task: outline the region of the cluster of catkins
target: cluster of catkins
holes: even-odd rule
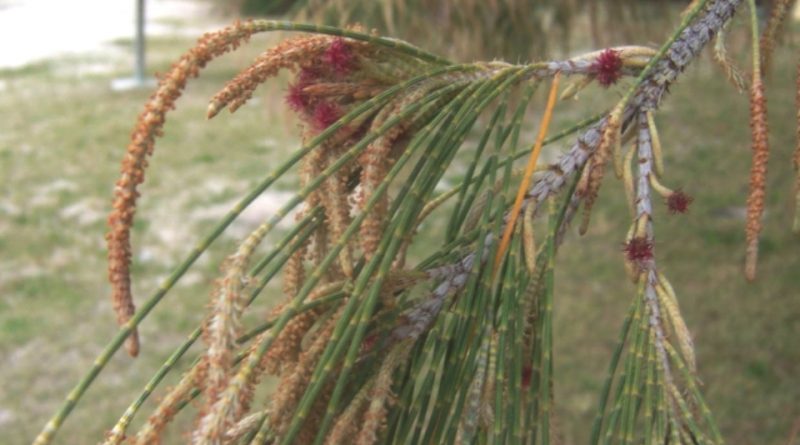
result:
[[[289,252],[283,271],[285,301],[268,316],[280,328],[265,330],[249,347],[241,347],[242,316],[250,283],[247,273],[252,255],[275,223],[271,219],[255,230],[223,264],[223,272],[213,291],[210,312],[201,329],[207,347],[200,359],[165,397],[134,440],[138,444],[158,443],[165,427],[183,405],[199,395],[202,399],[191,440],[195,444],[235,443],[245,432],[255,434],[255,444],[290,435],[298,443],[313,443],[335,388],[331,382],[314,382],[315,373],[329,345],[339,340],[336,330],[345,306],[300,307],[348,290],[360,268],[375,255],[384,236],[391,203],[385,177],[425,119],[421,111],[398,117],[399,112],[452,82],[461,82],[483,69],[485,74],[511,67],[500,62],[473,65],[473,71],[430,78],[382,102],[377,102],[386,91],[413,77],[430,73],[433,67],[425,61],[366,41],[330,35],[311,35],[287,39],[260,56],[213,97],[207,111],[210,119],[226,108],[233,112],[249,100],[258,86],[284,69],[293,73],[284,100],[301,122],[305,144],[301,158],[299,195],[303,204],[295,219],[310,231]],[[669,370],[667,329],[669,325],[690,368],[694,368],[693,345],[669,284],[655,267],[650,197],[651,190],[662,196],[670,214],[686,212],[693,199],[688,194],[662,186],[661,142],[652,116],[668,86],[691,59],[676,51],[668,53],[632,97],[627,98],[580,137],[575,146],[526,193],[526,200],[541,203],[564,184],[564,176],[579,175],[574,201],[583,205],[584,218],[579,231],[584,232],[609,163],[624,183],[634,220],[622,249],[631,277],[643,284],[662,369]],[[377,443],[394,396],[391,390],[393,373],[407,357],[414,342],[433,323],[447,295],[463,286],[474,263],[485,261],[473,253],[438,271],[412,272],[404,269],[405,242],[379,290],[390,297],[430,278],[441,279],[431,297],[403,315],[414,323],[365,334],[359,358],[381,349],[380,369],[360,387],[344,410],[336,415],[325,444],[353,443],[364,445]],[[233,49],[255,33],[269,29],[269,22],[246,22],[206,36],[165,75],[140,116],[125,157],[109,221],[109,272],[119,324],[133,326],[134,309],[130,288],[130,229],[136,209],[137,191],[165,117],[186,84],[209,60]],[[529,79],[582,74],[572,93],[593,82],[608,88],[625,75],[638,74],[656,53],[647,48],[625,46],[566,61],[535,64],[525,68]],[[757,65],[750,85],[754,153],[747,221],[747,277],[753,278],[764,204],[767,155],[766,101]],[[672,44],[690,55],[711,39],[711,18],[689,30]],[[263,375],[277,376],[280,383],[265,410],[248,415],[256,386]],[[738,86],[744,83],[720,44],[715,55]],[[128,351],[133,356],[139,351],[135,327],[129,327]],[[116,444],[124,440],[124,426],[113,430],[105,443]],[[730,19],[735,5],[716,5],[720,18]],[[522,366],[522,387],[530,386],[532,368]],[[311,403],[301,404],[302,400],[314,384],[317,392]],[[385,345],[388,331],[396,335],[390,349]],[[368,103],[378,104],[361,113],[353,112]],[[345,236],[359,217],[358,231]],[[308,270],[320,271],[318,276],[306,277]],[[289,432],[299,422],[307,427]],[[475,400],[485,398],[476,388]],[[795,165],[800,167],[800,154],[795,155]],[[534,332],[526,328],[526,342]],[[663,312],[669,324],[658,320]]]

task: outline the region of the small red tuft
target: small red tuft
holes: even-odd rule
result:
[[[308,85],[318,80],[321,76],[319,72],[313,68],[304,67],[296,74],[296,81],[301,84]]]
[[[306,111],[309,104],[309,96],[302,90],[305,86],[301,81],[294,84],[290,84],[288,91],[285,97],[285,100],[288,105],[293,111],[298,112]]]
[[[688,209],[694,198],[680,190],[676,190],[666,198],[666,201],[668,208],[670,214],[684,213],[688,212]]]
[[[644,237],[636,237],[631,239],[628,243],[624,244],[623,249],[629,261],[640,262],[649,260],[653,258],[653,243]]]
[[[351,49],[343,38],[336,38],[331,43],[322,56],[322,61],[331,66],[336,73],[345,74],[351,70],[354,59],[354,56]]]
[[[328,102],[320,102],[315,108],[312,118],[312,122],[315,128],[319,130],[323,130],[327,128],[339,119],[342,115],[341,110],[338,105]]]
[[[601,85],[605,87],[608,87],[616,83],[620,78],[622,74],[622,70],[623,62],[618,52],[612,49],[607,49],[599,55],[591,66],[590,71]]]
[[[293,111],[298,112],[304,112],[308,113],[310,110],[308,109],[311,102],[309,95],[304,92],[304,88],[311,84],[319,78],[319,74],[314,70],[310,68],[302,68],[295,77],[295,82],[289,85],[289,88],[285,97],[286,102]]]

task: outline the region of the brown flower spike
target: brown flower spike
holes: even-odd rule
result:
[[[130,278],[131,247],[130,242],[130,230],[136,210],[136,201],[139,195],[137,189],[138,185],[144,182],[148,156],[152,155],[156,137],[161,136],[166,113],[174,107],[175,102],[180,96],[189,78],[198,76],[200,70],[212,59],[235,48],[258,30],[251,22],[237,23],[220,31],[207,34],[200,38],[196,46],[181,58],[160,80],[158,88],[148,101],[138,119],[121,166],[121,175],[114,190],[113,209],[108,218],[109,231],[106,236],[108,248],[108,274],[112,289],[112,300],[118,323],[122,326],[131,319],[135,311],[131,293]],[[133,328],[126,342],[126,348],[131,357],[138,355],[139,347],[138,332]]]
[[[773,0],[768,21],[760,39],[761,55],[761,65],[762,73],[766,74],[770,69],[772,58],[777,41],[780,35],[786,18],[789,14],[796,0]]]
[[[587,164],[586,168],[588,169],[587,176],[586,188],[581,191],[584,199],[584,206],[583,217],[579,229],[581,235],[585,234],[588,228],[593,207],[598,197],[599,189],[605,174],[606,165],[612,154],[613,147],[620,135],[621,123],[620,113],[614,112],[610,117],[603,131],[599,146],[592,158],[591,164]]]
[[[767,167],[769,152],[766,100],[764,94],[764,87],[759,76],[755,76],[751,93],[751,109],[750,124],[752,135],[752,162],[750,176],[750,190],[747,202],[746,237],[747,241],[745,271],[746,278],[751,281],[755,279],[758,253],[758,240],[762,227],[761,219],[764,211],[764,205]]]

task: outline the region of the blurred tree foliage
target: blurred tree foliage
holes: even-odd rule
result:
[[[336,25],[359,23],[382,34],[398,36],[458,59],[499,58],[510,61],[523,61],[543,58],[547,54],[565,54],[574,48],[605,47],[632,41],[661,41],[669,23],[688,2],[687,0],[239,0],[228,5],[234,12],[247,16],[279,16],[321,24]]]

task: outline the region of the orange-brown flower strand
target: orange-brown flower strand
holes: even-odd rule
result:
[[[796,0],[773,0],[771,5],[770,16],[765,28],[761,35],[760,41],[761,53],[761,65],[762,73],[766,73],[769,71],[776,43],[781,32],[786,18],[789,14]]]
[[[157,445],[161,443],[161,437],[169,422],[171,422],[177,413],[179,404],[186,401],[191,390],[197,385],[199,376],[203,371],[203,367],[200,363],[191,368],[181,379],[179,383],[166,394],[133,441],[137,445]]]
[[[590,221],[591,211],[598,196],[600,186],[604,177],[606,167],[616,141],[620,136],[621,121],[618,115],[612,113],[603,132],[600,143],[595,153],[592,157],[592,162],[586,166],[588,170],[586,178],[585,188],[581,187],[581,193],[584,200],[584,207],[583,216],[579,230],[580,234],[585,234],[587,230]]]
[[[147,158],[153,151],[156,137],[161,135],[167,112],[174,107],[175,102],[181,94],[189,78],[197,76],[200,70],[212,59],[235,48],[257,30],[251,22],[238,22],[233,25],[220,31],[206,34],[198,41],[197,45],[181,58],[168,73],[162,76],[158,88],[148,101],[139,117],[121,166],[121,175],[116,183],[113,202],[113,209],[108,218],[109,231],[106,236],[109,262],[108,273],[112,289],[112,299],[118,322],[121,326],[130,320],[135,311],[131,293],[130,276],[131,249],[130,242],[130,232],[136,209],[136,202],[138,195],[137,186],[144,181]],[[133,329],[126,343],[126,347],[131,357],[138,354],[139,346],[137,330]]]
[[[750,123],[752,134],[752,162],[750,176],[750,190],[747,202],[746,241],[747,239],[745,270],[746,277],[750,280],[755,280],[758,254],[759,237],[762,227],[761,219],[764,212],[765,193],[768,157],[769,153],[766,100],[764,94],[764,86],[760,79],[757,75],[752,85],[751,98],[751,112]]]
[[[249,100],[257,87],[268,79],[275,76],[282,69],[289,68],[304,60],[312,60],[319,57],[323,53],[332,37],[321,35],[315,36],[303,36],[285,40],[275,47],[268,50],[256,59],[254,63],[231,80],[211,99],[207,113],[209,119],[227,106],[232,113]]]

